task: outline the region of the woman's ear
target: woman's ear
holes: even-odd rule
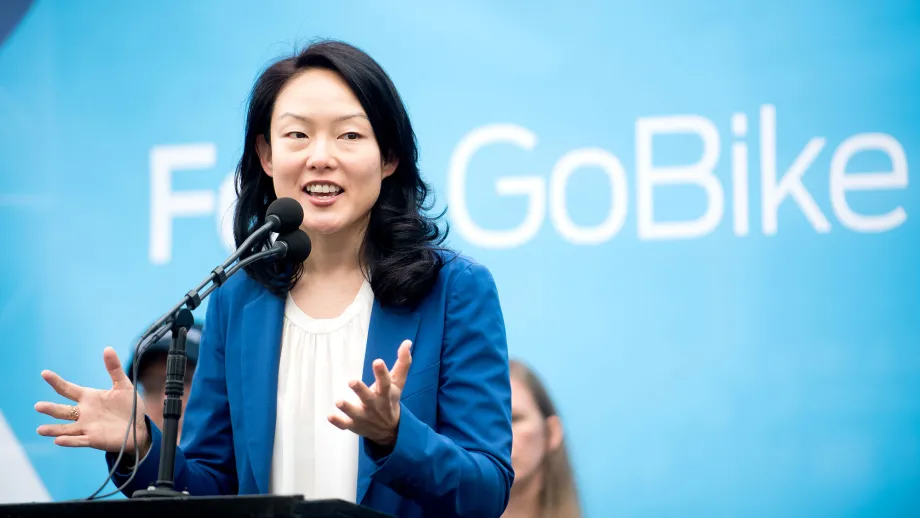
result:
[[[394,158],[386,160],[383,164],[382,170],[384,179],[388,177],[393,174],[398,166],[399,159],[395,157]]]
[[[263,135],[258,135],[256,139],[256,150],[259,157],[262,168],[269,177],[273,176],[272,165],[272,156],[271,147]]]
[[[547,443],[546,446],[547,451],[556,451],[561,445],[563,441],[563,437],[564,433],[561,421],[558,416],[554,415],[545,419],[546,431],[547,429],[546,438]]]

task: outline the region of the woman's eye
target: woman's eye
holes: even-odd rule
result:
[[[347,140],[356,140],[360,138],[359,134],[355,132],[348,132],[343,135],[343,137]]]
[[[287,134],[287,136],[298,139],[308,138],[306,134],[302,132],[295,131]]]

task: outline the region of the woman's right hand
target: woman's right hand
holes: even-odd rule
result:
[[[76,406],[40,401],[34,406],[37,411],[57,419],[72,421],[66,424],[45,424],[36,429],[39,435],[55,438],[54,443],[60,446],[73,447],[88,447],[108,452],[116,453],[120,451],[127,432],[134,400],[134,386],[125,373],[114,349],[107,347],[103,354],[104,362],[114,385],[108,391],[78,386],[65,380],[55,373],[47,370],[41,373],[42,377],[60,395],[75,402]],[[143,457],[149,448],[150,439],[144,417],[146,412],[142,399],[138,396],[135,424],[139,456]],[[128,439],[125,449],[125,455],[135,453],[133,433]]]

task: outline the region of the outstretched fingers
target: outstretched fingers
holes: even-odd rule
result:
[[[79,401],[83,393],[83,388],[65,380],[55,373],[47,370],[41,373],[44,380],[60,395],[75,402]]]
[[[412,362],[411,349],[412,342],[409,340],[404,340],[398,350],[398,358],[391,372],[392,382],[400,388],[404,387],[406,379]]]
[[[74,413],[72,405],[67,405],[48,402],[40,402],[35,405],[35,410],[41,413],[57,419],[66,420],[71,420]]]
[[[116,352],[112,347],[106,347],[103,354],[104,363],[113,383],[113,388],[118,389],[129,388],[133,385],[127,376],[124,370]]]
[[[37,430],[37,434],[47,437],[78,436],[83,435],[82,425],[73,421],[72,423],[62,424],[48,424],[39,426]]]
[[[55,439],[54,443],[59,446],[70,447],[91,447],[91,442],[88,436],[84,435],[79,435],[77,436],[60,436]]]

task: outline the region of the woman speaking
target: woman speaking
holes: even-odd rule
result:
[[[302,227],[312,240],[312,254],[292,269],[256,262],[215,291],[209,300],[205,327],[175,463],[176,488],[197,495],[236,494],[302,494],[306,499],[340,498],[401,517],[500,516],[506,507],[513,478],[510,457],[512,440],[509,366],[503,317],[494,280],[485,267],[440,247],[445,235],[425,213],[430,208],[429,189],[420,175],[415,137],[407,112],[389,77],[371,57],[346,43],[323,41],[266,68],[253,87],[248,110],[243,151],[236,173],[239,188],[234,230],[237,247],[264,222],[267,206],[280,196],[297,199],[305,211]],[[70,406],[40,401],[37,411],[71,423],[42,425],[37,432],[62,446],[102,449],[119,486],[136,470],[126,495],[155,481],[163,436],[138,402],[136,423],[138,466],[113,465],[132,415],[133,389],[113,349],[106,349],[103,359],[114,384],[108,391],[79,387],[46,370],[42,377],[60,394],[76,402]],[[134,441],[129,441],[127,455],[134,463]],[[256,250],[270,245],[267,236]]]

